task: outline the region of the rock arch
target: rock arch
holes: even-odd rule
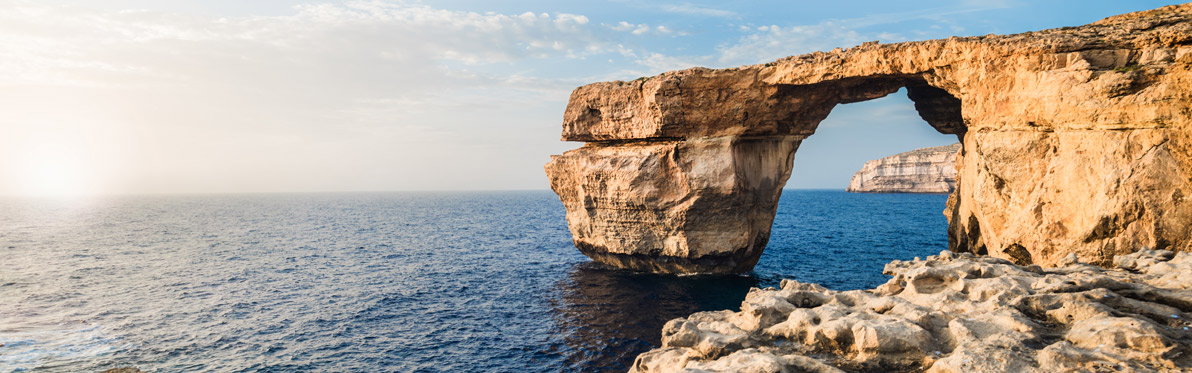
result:
[[[583,147],[553,157],[545,167],[553,189],[564,203],[576,247],[594,260],[616,266],[659,272],[746,272],[755,265],[767,242],[781,189],[790,175],[795,150],[836,105],[883,97],[905,86],[921,117],[941,133],[957,135],[964,147],[957,159],[958,183],[947,204],[951,249],[992,255],[1023,263],[1054,264],[1070,253],[1095,264],[1144,247],[1192,251],[1192,206],[1185,196],[1192,192],[1192,154],[1190,132],[1192,67],[1192,4],[1107,18],[1091,25],[1004,36],[969,37],[883,45],[872,42],[854,48],[789,57],[768,64],[726,69],[692,68],[628,82],[601,82],[575,89],[564,115],[562,140],[587,142]]]

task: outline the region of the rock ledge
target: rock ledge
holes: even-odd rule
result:
[[[1002,259],[947,252],[923,260],[895,261],[885,266],[885,273],[894,276],[888,283],[871,290],[832,291],[815,284],[784,280],[780,289],[751,289],[739,311],[702,312],[668,322],[662,330],[663,347],[638,356],[633,372],[831,372],[861,370],[951,372],[1176,371],[1192,369],[1192,276],[1192,254],[1162,250],[1145,250],[1114,258],[1115,270],[1077,262],[1072,254],[1061,267],[1046,270],[1036,265],[1021,266]]]

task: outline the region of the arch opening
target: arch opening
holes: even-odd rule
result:
[[[868,174],[882,173],[900,184],[893,186],[926,191],[922,193],[846,193],[845,188],[866,163],[921,148],[951,145],[957,142],[957,137],[951,133],[956,126],[938,127],[927,122],[924,105],[911,101],[911,88],[904,86],[884,97],[839,105],[815,128],[815,133],[802,140],[796,153],[791,175],[779,199],[769,243],[753,272],[760,278],[795,278],[840,290],[875,287],[886,281],[880,269],[892,260],[903,260],[937,254],[948,247],[948,224],[944,212],[950,189],[941,180],[941,164],[953,162],[955,158],[937,154],[910,156]],[[823,268],[822,263],[837,263],[841,257],[848,257],[848,261],[832,268]],[[950,111],[959,116],[959,100],[954,100]],[[925,98],[920,90],[918,98]]]
[[[858,77],[846,78],[805,85],[778,84],[774,87],[769,99],[782,104],[769,108],[782,113],[776,117],[793,122],[787,126],[798,127],[806,123],[811,125],[806,131],[782,131],[786,127],[780,124],[775,132],[779,134],[792,133],[811,134],[820,121],[824,120],[838,105],[857,103],[882,98],[905,89],[907,97],[913,104],[920,117],[940,133],[961,136],[968,130],[962,114],[961,100],[946,90],[928,83],[927,79],[920,76],[880,76],[878,77]]]

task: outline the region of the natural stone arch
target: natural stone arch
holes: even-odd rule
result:
[[[657,127],[643,129],[638,123],[618,123],[617,118],[636,118],[613,110],[626,110],[616,104],[627,102],[598,95],[594,103],[569,106],[566,123],[588,132],[574,133],[565,140],[588,140],[589,145],[555,158],[548,167],[554,189],[567,201],[576,201],[579,206],[567,208],[576,246],[586,255],[606,264],[655,272],[743,272],[753,268],[766,245],[782,188],[790,176],[797,147],[837,105],[884,97],[904,87],[924,119],[943,134],[962,134],[965,130],[959,100],[917,76],[894,75],[850,78],[807,85],[753,83],[730,89],[694,89],[695,100],[715,100],[713,107],[728,108],[699,113],[693,108],[666,110],[659,106],[656,114],[665,119],[669,113],[682,113],[688,117],[647,122]],[[625,83],[638,89],[627,90],[631,94],[648,90],[682,89],[720,83],[719,79],[704,81],[715,70],[695,69],[674,74],[658,82],[659,88],[645,87],[647,80]],[[626,130],[646,134],[636,138],[616,139],[614,135]],[[555,175],[571,178],[576,170],[581,172],[580,180],[555,179]],[[629,251],[624,248],[645,248],[649,251]],[[681,106],[682,99],[671,102]]]
[[[868,43],[854,48],[789,57],[768,64],[718,70],[694,68],[626,82],[595,83],[575,90],[564,115],[563,141],[587,141],[587,145],[552,158],[545,168],[565,207],[576,247],[594,260],[618,266],[660,272],[743,272],[752,268],[766,245],[780,191],[790,174],[794,151],[836,105],[882,97],[905,86],[921,117],[940,132],[958,135],[963,145],[957,160],[958,181],[947,208],[951,249],[984,253],[1024,263],[1054,264],[1070,252],[1087,261],[1103,263],[1118,254],[1147,247],[1191,250],[1192,205],[1183,201],[1192,184],[1192,153],[1189,146],[1192,40],[1189,22],[1192,5],[1181,5],[1150,11],[1146,22],[1138,22],[1139,13],[1113,17],[1087,26],[1005,36],[974,37],[883,45]]]

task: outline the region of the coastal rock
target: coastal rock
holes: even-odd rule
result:
[[[847,189],[848,192],[865,193],[950,193],[955,189],[956,179],[955,159],[960,149],[960,143],[951,145],[918,149],[866,162],[861,169],[854,174]]]
[[[957,181],[947,204],[949,246],[953,251],[986,254],[1020,263],[1053,266],[1073,252],[1080,261],[1109,266],[1114,256],[1143,247],[1181,251],[1192,250],[1192,123],[1192,3],[1107,18],[1089,25],[1002,36],[994,35],[891,44],[865,43],[856,47],[784,58],[767,64],[725,69],[692,68],[637,80],[595,83],[574,90],[564,115],[562,140],[587,142],[583,147],[553,157],[546,167],[552,188],[563,202],[575,245],[596,261],[616,266],[661,272],[741,272],[750,270],[766,245],[779,194],[790,174],[794,152],[836,105],[878,98],[905,88],[921,117],[940,133],[957,135],[962,145],[956,161]]]
[[[576,245],[584,254],[602,263],[645,271],[676,273],[703,272],[747,272],[754,266],[767,243],[781,189],[790,175],[794,151],[800,141],[798,137],[749,138],[718,137],[673,141],[656,141],[605,146],[591,144],[552,158],[547,168],[552,188],[564,198],[569,225]]]
[[[1147,250],[1116,257],[1116,270],[1077,262],[1051,269],[1017,265],[1002,259],[946,251],[925,260],[895,261],[886,265],[885,273],[894,277],[873,290],[833,291],[814,284],[783,280],[780,289],[751,289],[739,311],[702,312],[668,322],[662,330],[662,347],[639,355],[631,371],[639,373],[693,371],[736,372],[835,372],[843,370],[955,372],[1155,371],[1175,371],[1192,368],[1192,277],[1192,254],[1160,250]]]

